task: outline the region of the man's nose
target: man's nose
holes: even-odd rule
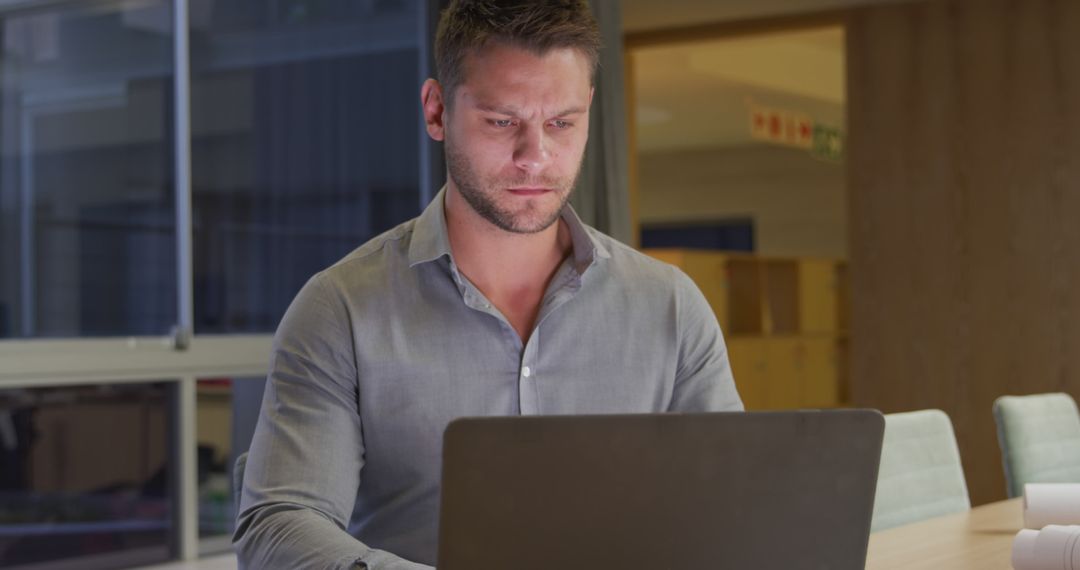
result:
[[[515,150],[514,161],[517,167],[528,172],[537,172],[541,170],[547,165],[551,158],[549,146],[550,142],[546,136],[542,127],[531,127],[521,130]]]

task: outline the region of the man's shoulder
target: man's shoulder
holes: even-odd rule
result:
[[[324,279],[352,281],[359,275],[392,270],[401,264],[408,265],[409,248],[416,219],[414,218],[400,224],[372,238],[347,254],[319,273]]]
[[[606,261],[609,271],[618,279],[629,279],[637,286],[650,285],[667,289],[681,288],[693,285],[692,281],[677,267],[648,255],[589,226],[585,227],[596,244],[604,249],[610,255]]]

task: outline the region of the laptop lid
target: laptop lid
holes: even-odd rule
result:
[[[860,570],[864,567],[884,425],[883,415],[873,409],[779,412],[470,418],[453,421],[445,432],[438,560],[439,570],[570,569],[779,569]]]

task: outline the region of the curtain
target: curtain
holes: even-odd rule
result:
[[[600,27],[603,41],[589,126],[590,136],[578,184],[571,202],[584,222],[627,244],[633,244],[629,203],[628,144],[624,90],[622,32],[620,3],[612,0],[593,0],[592,9]]]

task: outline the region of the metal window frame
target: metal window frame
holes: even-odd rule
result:
[[[68,339],[0,340],[0,389],[74,386],[107,383],[171,383],[175,391],[172,435],[169,444],[172,456],[170,478],[177,482],[174,499],[177,505],[173,528],[174,558],[186,561],[197,559],[199,555],[228,550],[232,544],[224,537],[199,538],[198,520],[196,383],[199,378],[264,376],[267,372],[272,334],[193,336],[193,277],[191,207],[190,96],[190,69],[188,43],[188,0],[171,0],[173,12],[174,90],[174,182],[176,190],[177,300],[177,325],[170,336]],[[78,0],[0,0],[0,15],[75,5]],[[113,0],[100,0],[105,5]]]
[[[175,522],[176,559],[189,562],[203,555],[231,550],[231,541],[226,537],[198,538],[197,438],[196,382],[201,378],[266,376],[272,344],[272,334],[194,335],[190,105],[191,81],[188,14],[189,0],[171,0],[173,12],[174,82],[174,182],[176,190],[177,258],[177,324],[169,337],[152,336],[29,340],[0,340],[0,389],[89,385],[107,383],[171,383],[175,386],[174,428],[170,445],[174,459],[170,475],[178,483],[176,499],[178,506]],[[432,199],[444,172],[439,145],[429,139],[422,120],[417,135],[421,138],[418,178],[419,210]],[[430,40],[441,4],[440,0],[415,0],[419,6],[417,23],[419,62],[417,71],[420,82],[433,75]],[[79,4],[83,0],[0,0],[0,15]],[[107,5],[117,0],[93,0]]]
[[[173,383],[175,388],[174,429],[169,444],[172,454],[170,479],[177,482],[175,501],[178,507],[174,527],[177,560],[193,561],[201,555],[229,551],[231,543],[218,537],[199,539],[198,519],[196,382],[201,378],[262,376],[266,374],[272,341],[272,335],[207,335],[193,338],[186,350],[177,350],[172,337],[136,337],[113,339],[0,341],[0,389],[88,385],[106,383]]]

